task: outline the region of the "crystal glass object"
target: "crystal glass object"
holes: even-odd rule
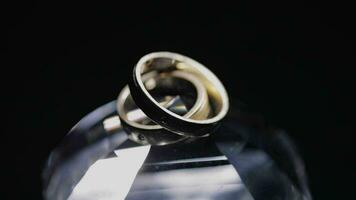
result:
[[[116,114],[116,103],[113,101],[99,108],[81,120],[64,139],[60,145],[51,153],[43,173],[44,186],[43,193],[45,198],[60,200],[69,199],[73,200],[108,199],[148,200],[153,199],[173,200],[178,199],[223,199],[227,200],[278,199],[284,200],[303,199],[307,200],[311,198],[307,184],[303,163],[296,151],[292,142],[283,130],[269,128],[261,117],[244,111],[242,105],[236,101],[234,101],[230,112],[217,132],[208,137],[195,140],[188,140],[164,146],[141,145],[129,140],[127,134],[122,130],[112,133],[103,132],[103,120]]]

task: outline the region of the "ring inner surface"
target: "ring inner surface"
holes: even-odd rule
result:
[[[217,84],[214,78],[208,76],[211,74],[204,73],[200,71],[196,68],[190,65],[189,63],[169,58],[157,57],[159,58],[153,58],[147,61],[141,70],[141,76],[142,76],[148,73],[168,73],[174,71],[183,71],[194,75],[204,86],[208,95],[209,103],[211,109],[210,114],[206,119],[212,118],[218,114],[222,110],[223,104],[223,98],[217,88]]]
[[[183,116],[193,107],[196,102],[197,98],[197,90],[194,84],[189,81],[182,78],[177,77],[173,77],[168,74],[163,73],[156,76],[148,79],[143,82],[147,90],[151,95],[154,99],[167,109],[181,116]],[[141,111],[140,115],[144,115],[144,117],[130,117],[138,108],[130,95],[128,95],[123,105],[123,110],[126,114],[126,118],[131,121],[137,123],[145,125],[152,125],[156,126],[157,125],[153,122],[146,116]],[[133,119],[135,120],[130,120],[129,118]]]

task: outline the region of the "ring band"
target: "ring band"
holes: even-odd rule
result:
[[[118,97],[117,106],[117,110],[123,127],[128,134],[130,139],[141,144],[164,145],[174,143],[186,139],[186,137],[181,135],[176,134],[164,129],[162,126],[158,125],[145,124],[134,121],[140,118],[145,117],[143,113],[132,111],[127,105],[135,103],[130,95],[130,91],[128,86],[123,88]],[[204,85],[200,82],[192,74],[182,71],[175,71],[163,75],[152,72],[144,75],[142,79],[147,88],[148,83],[152,83],[152,85],[156,85],[157,83],[149,81],[156,79],[158,83],[163,80],[167,79],[166,83],[170,83],[165,85],[172,85],[171,87],[177,88],[178,83],[172,83],[176,79],[180,79],[190,83],[195,91],[188,92],[186,88],[181,88],[182,95],[196,93],[196,96],[193,104],[184,115],[184,117],[196,119],[204,119],[210,116],[210,107],[207,94]],[[167,107],[167,102],[163,102],[161,106]],[[131,120],[129,114],[135,112],[136,116],[131,115]]]
[[[151,119],[156,123],[171,131],[181,135],[193,137],[205,136],[215,131],[220,120],[224,118],[228,111],[229,106],[228,95],[223,85],[220,81],[211,71],[201,64],[194,60],[185,56],[179,54],[168,52],[155,52],[142,57],[134,68],[133,73],[133,78],[130,80],[129,85],[132,97],[139,108]],[[158,103],[147,90],[142,79],[143,75],[153,71],[157,71],[160,73],[165,73],[175,71],[180,71],[187,72],[195,76],[196,79],[203,84],[207,92],[210,106],[212,110],[213,115],[205,119],[193,119],[178,115],[165,108]]]

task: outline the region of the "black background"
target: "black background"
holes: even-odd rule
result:
[[[354,132],[354,90],[352,69],[355,65],[351,30],[354,25],[352,18],[353,7],[340,3],[290,1],[276,2],[266,1],[262,2],[250,1],[231,4],[220,2],[202,2],[193,4],[188,2],[170,1],[155,3],[146,1],[109,3],[99,2],[64,3],[32,2],[14,2],[1,6],[4,22],[2,26],[6,35],[4,49],[5,61],[1,68],[2,83],[5,93],[1,103],[6,109],[1,142],[4,172],[2,189],[6,199],[41,199],[41,172],[44,162],[50,151],[76,122],[88,112],[116,97],[129,78],[132,68],[139,58],[148,52],[165,50],[182,53],[203,63],[221,78],[231,96],[245,102],[251,110],[262,113],[271,124],[287,129],[297,144],[306,164],[311,190],[315,199],[347,199],[353,193],[355,173],[352,148],[354,142],[351,137]]]

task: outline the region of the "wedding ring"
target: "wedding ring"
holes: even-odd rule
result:
[[[195,78],[195,76],[187,72],[181,71],[176,71],[165,73],[159,73],[152,71],[142,76],[142,80],[145,85],[145,87],[149,89],[150,93],[155,90],[163,94],[168,94],[173,92],[187,101],[185,103],[192,105],[185,105],[186,112],[182,115],[187,118],[198,119],[206,119],[210,114],[210,106],[206,90],[203,84]],[[181,141],[186,139],[186,137],[181,135],[176,134],[164,129],[162,126],[156,124],[144,123],[143,119],[147,119],[147,116],[139,109],[135,109],[136,105],[130,94],[129,86],[127,86],[120,92],[117,103],[117,110],[123,127],[128,134],[130,139],[141,144],[164,145]],[[175,97],[167,98],[160,102],[160,106],[164,107],[167,109],[178,96]]]
[[[194,60],[185,56],[176,53],[166,52],[155,52],[142,57],[134,68],[133,73],[133,78],[130,80],[129,85],[132,97],[136,104],[151,120],[170,131],[184,136],[195,137],[205,136],[215,131],[218,126],[220,120],[222,120],[227,113],[229,106],[228,95],[223,85],[220,81],[211,71],[201,64]],[[201,83],[206,91],[208,102],[210,109],[210,115],[206,117],[194,117],[181,116],[169,110],[156,101],[147,89],[144,83],[143,76],[153,72],[163,74],[181,72],[187,73],[193,76],[196,81]],[[199,116],[201,112],[197,112],[196,116]],[[203,109],[201,113],[205,113]]]

